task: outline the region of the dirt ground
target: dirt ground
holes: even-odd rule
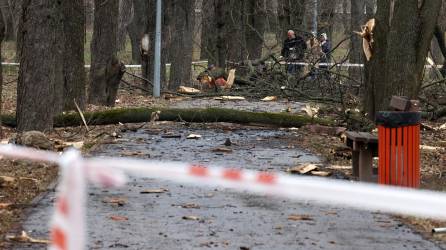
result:
[[[24,216],[23,212],[34,203],[36,197],[52,188],[51,184],[55,182],[57,175],[57,167],[44,164],[37,164],[28,162],[7,160],[2,159],[0,163],[0,176],[12,177],[13,181],[5,183],[0,182],[0,242],[4,239],[5,233],[14,228],[19,228],[21,220]],[[421,151],[422,163],[422,188],[446,191],[446,130],[440,130],[424,129],[422,133],[422,144],[428,146]],[[305,128],[293,129],[302,139],[297,142],[300,147],[321,157],[326,165],[350,166],[351,154],[346,150],[340,137],[321,133],[314,133]],[[83,151],[87,152],[104,141],[113,140],[113,131],[117,133],[127,130],[132,130],[132,126],[138,125],[118,126],[95,126],[88,134],[83,127],[57,129],[48,136],[52,139],[58,141],[84,141]],[[201,100],[185,100],[181,98],[156,100],[142,95],[137,91],[120,91],[117,106],[118,107],[155,106],[159,107],[166,106],[187,106],[194,102],[208,102]],[[426,236],[430,236],[431,227],[446,227],[446,222],[423,220],[412,218],[400,218],[405,222],[409,223]],[[15,91],[14,84],[5,85],[3,109],[5,113],[14,113],[15,103],[10,94]],[[14,130],[9,128],[3,128],[3,143],[14,136]],[[337,171],[343,175],[351,177],[351,170],[342,167],[332,171]],[[427,122],[425,128],[435,128],[446,122],[442,120],[435,123]],[[103,108],[91,106],[87,109],[91,111]],[[211,101],[216,105],[225,105],[228,103]],[[433,236],[437,239],[446,240],[446,236]],[[286,104],[286,99],[279,101]],[[295,112],[300,112],[297,106]],[[242,102],[238,104],[244,106]]]

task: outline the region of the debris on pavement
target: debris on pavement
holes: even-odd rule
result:
[[[245,100],[245,97],[239,96],[221,96],[219,97],[215,97],[214,100],[226,100],[230,101]]]
[[[48,240],[40,239],[36,239],[31,237],[24,231],[22,231],[20,236],[6,236],[6,240],[11,241],[23,243],[29,243],[44,244],[48,244],[51,242]]]
[[[444,228],[434,228],[432,229],[432,233],[439,234],[446,234],[446,227],[442,227]]]
[[[232,149],[228,148],[216,148],[212,149],[212,152],[229,153],[232,153],[233,151]]]
[[[127,199],[123,198],[116,197],[114,198],[108,197],[110,198],[106,198],[101,201],[104,203],[114,204],[119,206],[123,206],[127,203]]]
[[[287,170],[287,172],[294,174],[298,173],[299,174],[306,174],[310,172],[318,169],[318,166],[317,166],[313,164],[306,164],[308,165],[303,165],[294,167]]]
[[[190,209],[199,209],[201,208],[200,205],[192,203],[186,203],[188,204],[184,204],[180,205],[181,208]]]
[[[140,192],[142,194],[159,194],[164,193],[170,191],[167,189],[162,188],[160,189],[147,189]]]
[[[224,145],[227,146],[231,146],[232,144],[231,140],[229,139],[231,138],[227,138],[225,141]]]
[[[260,100],[268,102],[269,101],[277,101],[278,97],[276,96],[268,96]]]
[[[313,221],[314,219],[309,215],[304,215],[292,214],[288,216],[288,220],[295,221]]]
[[[113,215],[109,217],[111,218],[110,219],[114,221],[128,221],[128,217],[122,216]]]
[[[190,87],[183,86],[179,86],[177,90],[179,93],[186,94],[194,94],[201,93],[201,91],[197,89]]]
[[[200,220],[200,218],[196,216],[183,216],[182,219],[185,220],[191,220],[196,221]]]
[[[198,139],[202,138],[202,136],[197,134],[191,134],[187,136],[186,139]]]
[[[311,175],[323,177],[327,177],[331,175],[331,173],[326,171],[311,171]]]

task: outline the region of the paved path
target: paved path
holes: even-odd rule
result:
[[[440,247],[422,237],[389,216],[381,214],[293,201],[271,197],[256,196],[245,193],[236,193],[221,189],[208,189],[181,185],[169,182],[135,177],[126,187],[114,190],[102,190],[90,187],[88,201],[89,249],[249,249],[254,250],[287,249],[441,249]],[[160,124],[158,129],[142,129],[136,133],[126,133],[118,143],[102,146],[94,155],[121,156],[135,151],[141,158],[164,159],[209,164],[219,164],[261,170],[271,169],[280,171],[301,162],[318,162],[319,159],[294,147],[293,142],[300,139],[289,132],[253,129],[243,130],[233,129],[229,124],[219,128],[206,129],[204,125],[194,125],[190,127],[165,125]],[[54,193],[50,192],[33,210],[23,226],[33,237],[47,238],[47,223],[51,210],[49,206],[54,199]],[[233,153],[227,154],[218,154],[210,151],[213,147],[221,147],[226,138],[231,138]],[[103,202],[106,198],[119,197],[128,200],[124,206],[118,206]],[[168,192],[160,194],[140,194],[142,190],[168,188]],[[181,134],[182,139],[171,139],[161,138],[162,134],[170,132]],[[42,246],[19,244],[15,249],[46,249]],[[308,220],[293,221],[287,218],[292,214],[308,216]],[[202,134],[203,138],[199,140],[186,140],[185,136],[190,133]],[[111,215],[127,217],[128,221],[115,221],[110,219]],[[185,220],[189,216],[195,216],[198,220]]]

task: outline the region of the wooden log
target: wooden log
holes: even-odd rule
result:
[[[83,113],[88,125],[102,125],[124,123],[137,123],[150,121],[151,113],[158,111],[162,111],[158,120],[165,121],[206,122],[226,122],[246,124],[254,123],[258,124],[273,125],[281,127],[300,127],[304,125],[314,123],[324,125],[332,125],[333,121],[317,118],[312,118],[307,116],[284,113],[253,112],[236,110],[219,108],[195,109],[176,109],[154,108],[128,108],[124,109],[113,109],[104,111]],[[78,126],[83,124],[81,117],[76,113],[69,113],[59,115],[55,117],[54,126],[59,127]],[[11,115],[3,115],[2,117],[5,126],[16,127],[15,117]]]

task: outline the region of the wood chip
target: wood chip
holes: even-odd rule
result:
[[[309,164],[307,165],[297,166],[287,170],[287,172],[295,174],[297,173],[300,174],[305,174],[310,173],[310,172],[318,169],[319,168],[315,165],[313,164]]]
[[[123,198],[116,197],[112,198],[106,198],[101,201],[104,203],[106,203],[115,204],[119,206],[122,206],[126,204],[127,203],[127,199]]]
[[[315,176],[326,177],[330,176],[331,174],[330,172],[324,171],[311,171],[311,174]]]
[[[214,100],[245,100],[245,97],[239,96],[222,96],[218,97],[215,97]]]
[[[195,216],[183,216],[182,219],[185,220],[191,220],[195,221],[199,220],[199,217]]]
[[[200,209],[200,206],[198,204],[190,203],[189,204],[185,204],[181,205],[182,208],[189,209]]]
[[[213,151],[211,152],[219,152],[228,153],[232,153],[233,151],[232,149],[226,148],[216,148],[211,150]]]
[[[269,101],[277,101],[278,97],[277,99],[277,96],[268,96],[260,100],[268,102]]]
[[[128,221],[128,217],[120,216],[112,215],[114,216],[110,216],[110,219],[114,221]]]
[[[28,235],[25,231],[22,231],[21,235],[17,236],[6,236],[6,238],[8,241],[12,241],[26,243],[47,244],[51,244],[49,240],[40,239],[36,239],[29,236]]]
[[[309,215],[305,215],[291,214],[288,218],[288,220],[295,221],[313,221],[314,219]]]
[[[150,189],[144,190],[139,193],[143,194],[157,194],[164,193],[170,191],[167,189],[162,188],[160,189]]]
[[[188,139],[198,139],[202,138],[202,136],[197,134],[191,134],[186,137]]]
[[[197,89],[191,87],[179,86],[177,90],[179,93],[188,94],[192,94],[201,93],[201,91]]]

